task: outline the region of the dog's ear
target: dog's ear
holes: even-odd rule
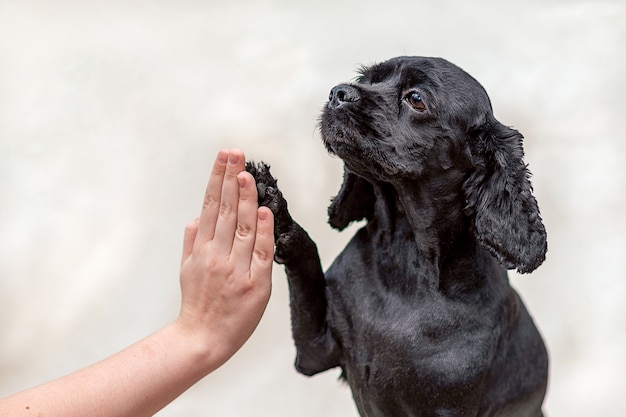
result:
[[[348,170],[344,165],[344,176],[342,185],[337,195],[331,200],[331,204],[328,208],[329,223],[334,229],[342,230],[352,222],[360,220],[364,218],[370,218],[373,212],[375,196],[371,183]]]
[[[468,139],[474,170],[463,185],[467,205],[466,210],[473,220],[474,232],[480,244],[496,257],[507,270],[515,268],[521,273],[533,272],[544,260],[547,249],[547,237],[536,200],[532,193],[532,187],[529,179],[530,173],[525,164],[522,144],[523,136],[517,131],[501,124],[491,116],[489,121],[473,131]]]

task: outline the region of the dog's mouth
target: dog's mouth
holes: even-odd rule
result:
[[[375,155],[368,145],[368,141],[367,137],[363,135],[351,120],[344,120],[331,112],[325,111],[320,121],[320,125],[321,135],[324,145],[329,153],[342,159],[346,165],[354,172],[373,179],[379,180],[388,179],[399,174],[399,170],[390,163],[380,160],[384,155],[379,154]]]

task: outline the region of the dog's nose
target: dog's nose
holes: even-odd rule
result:
[[[342,84],[335,87],[331,90],[329,97],[328,108],[336,108],[340,107],[346,103],[354,102],[359,100],[360,98],[358,91],[355,87],[346,84]]]

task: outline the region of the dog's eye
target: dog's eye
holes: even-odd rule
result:
[[[427,110],[427,108],[422,98],[420,93],[415,91],[412,91],[405,96],[405,99],[416,111],[423,112]]]

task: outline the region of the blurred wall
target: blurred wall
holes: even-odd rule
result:
[[[550,389],[545,408],[549,416],[625,416],[626,288],[626,188],[624,116],[626,112],[626,4],[622,1],[404,1],[400,2],[274,1],[114,1],[104,2],[0,0],[0,371],[0,396],[72,371],[119,350],[172,320],[178,311],[178,265],[184,225],[197,214],[213,157],[223,147],[241,147],[249,158],[269,161],[295,216],[318,243],[324,264],[329,265],[351,234],[334,232],[326,225],[326,206],[341,184],[341,162],[326,155],[316,129],[318,113],[333,85],[353,78],[358,67],[399,55],[440,55],[463,67],[487,88],[498,119],[525,134],[526,161],[534,174],[533,184],[549,234],[549,260],[531,276],[511,275],[548,342],[552,360]],[[284,271],[275,267],[273,296],[256,334],[231,361],[182,396],[158,415],[299,416],[357,416],[347,387],[338,382],[336,370],[309,379],[295,372]]]

